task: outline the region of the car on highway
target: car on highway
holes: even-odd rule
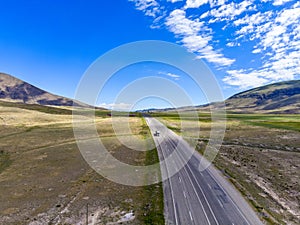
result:
[[[159,137],[160,133],[160,132],[156,130],[154,134],[154,136]]]

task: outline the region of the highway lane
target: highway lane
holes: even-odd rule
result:
[[[258,225],[262,224],[258,217],[241,195],[232,186],[213,166],[209,166],[206,170],[202,170],[205,164],[200,164],[200,160],[203,159],[200,154],[196,153],[183,139],[154,118],[149,117],[145,117],[148,125],[152,133],[158,152],[159,158],[161,162],[161,172],[163,177],[170,177],[163,182],[166,224],[195,225]],[[161,132],[159,136],[154,136],[157,130]]]

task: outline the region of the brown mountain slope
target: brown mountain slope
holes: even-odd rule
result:
[[[300,80],[292,80],[290,81],[280,82],[251,89],[234,95],[226,100],[225,101],[226,108],[227,112],[240,113],[256,113],[293,114],[300,114]],[[166,109],[161,111],[172,111],[170,110],[188,111],[197,109],[200,111],[208,111],[212,108],[219,108],[225,105],[217,102],[209,104],[194,107],[192,106],[188,107],[184,107],[176,109]]]
[[[77,101],[67,98],[52,94],[34,86],[28,83],[14,77],[8,74],[0,73],[0,101],[12,102],[30,104],[48,105],[57,106],[73,106],[73,105],[82,107],[86,107],[87,105]]]
[[[291,81],[280,82],[256,88],[236,94],[226,100],[226,106],[227,110],[231,111],[242,112],[254,112],[277,113],[291,113],[293,114],[300,113],[300,80],[293,80]]]

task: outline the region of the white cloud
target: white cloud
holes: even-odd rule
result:
[[[236,3],[232,2],[228,4],[224,4],[217,8],[211,10],[207,12],[202,14],[201,17],[202,19],[208,17],[208,16],[211,17],[209,23],[214,23],[220,21],[228,20],[232,20],[232,19],[246,11],[253,10],[255,9],[255,6],[253,4],[253,0],[245,0],[240,3]]]
[[[243,84],[243,82],[247,82],[247,77],[253,77],[254,80],[259,81],[265,80],[265,83],[269,82],[293,79],[299,77],[300,59],[300,6],[299,2],[291,6],[292,7],[276,11],[268,11],[263,13],[259,12],[251,15],[243,17],[233,22],[235,26],[239,27],[235,34],[238,35],[237,39],[255,41],[255,45],[252,53],[262,55],[261,66],[255,70],[248,69],[240,70],[228,71],[228,75],[224,78],[224,82],[232,85],[243,86],[248,86],[247,84]],[[253,82],[253,87],[260,83],[258,82]]]
[[[133,105],[128,103],[108,103],[110,104],[104,103],[102,103],[98,106],[101,107],[108,109],[120,111],[127,111],[132,109]]]
[[[254,14],[250,15],[252,16],[247,15],[232,22],[236,26],[245,25],[245,24],[250,27],[253,28],[254,25],[262,24],[268,22],[266,21],[270,21],[271,17],[273,16],[273,12],[272,11],[268,11],[263,13],[262,12],[258,12]],[[248,28],[248,30],[252,30],[250,29]]]
[[[230,42],[226,43],[226,46],[230,47],[234,47],[235,45],[235,43],[233,42]]]
[[[142,11],[146,10],[151,7],[154,6],[158,6],[158,3],[154,0],[128,0],[134,2],[136,6],[137,9]]]
[[[188,35],[193,35],[197,34],[204,25],[204,23],[202,22],[190,20],[191,19],[186,18],[186,13],[185,11],[180,9],[175,9],[177,10],[172,11],[166,20],[165,24],[170,30],[172,32],[177,35],[185,36]]]
[[[184,7],[185,9],[192,8],[199,8],[201,6],[209,3],[210,7],[213,8],[217,6],[220,6],[225,4],[228,0],[186,0],[186,5]]]
[[[129,0],[130,2],[134,2],[137,10],[143,11],[144,12],[146,16],[150,16],[155,18],[156,17],[160,15],[162,13],[160,8],[160,4],[155,0]]]
[[[274,0],[273,5],[275,6],[279,6],[291,1],[294,1],[292,0]]]
[[[244,89],[259,86],[266,84],[268,80],[262,77],[261,78],[261,73],[257,73],[256,71],[253,71],[249,73],[243,70],[230,70],[226,72],[230,75],[225,76],[225,78],[223,78],[223,82],[233,86],[237,86],[242,89]]]
[[[261,53],[262,50],[257,48],[253,50],[252,53],[257,54],[257,53]]]
[[[294,63],[295,62],[292,58],[288,57],[282,61],[278,61],[271,63],[269,67],[261,68],[263,69],[253,70],[254,69],[228,70],[227,73],[228,75],[223,78],[223,82],[233,86],[237,86],[243,89],[248,88],[260,86],[274,81],[278,81],[289,80],[294,79],[294,75],[299,71],[299,60],[300,54],[293,56],[298,61],[296,66]]]
[[[176,9],[170,13],[169,17],[167,17],[165,24],[171,32],[173,32],[176,36],[180,37],[183,45],[190,51],[198,54],[199,58],[204,58],[208,61],[220,66],[226,66],[230,65],[235,61],[232,59],[226,58],[222,53],[216,52],[210,44],[211,39],[212,41],[211,29],[205,26],[204,22],[203,22],[198,19],[193,20],[186,17],[186,12],[181,9]]]
[[[147,15],[153,16],[155,25],[154,27],[164,27],[173,33],[180,43],[190,51],[195,53],[198,57],[204,59],[213,64],[219,69],[226,69],[227,74],[223,80],[226,83],[235,86],[244,87],[253,87],[271,82],[299,78],[300,72],[300,2],[295,0],[247,0],[239,1],[217,0],[185,0],[185,6],[179,9],[173,9],[178,5],[169,3],[164,5],[164,1],[152,0],[129,0],[135,2],[138,9],[143,11]],[[244,66],[246,64],[238,64],[239,60],[232,59],[225,56],[228,49],[232,49],[228,53],[233,54],[238,47],[243,47],[237,53],[236,58],[241,51],[249,57],[249,65],[256,65],[256,68],[248,68]],[[178,2],[181,0],[167,0],[170,2]],[[189,8],[197,8],[195,11]],[[230,67],[234,65],[235,70]],[[250,49],[246,53],[245,49]],[[210,6],[209,10],[206,9]]]
[[[180,79],[180,75],[168,72],[161,71],[157,74],[165,75],[174,79],[175,80],[179,80]]]
[[[236,41],[232,42],[227,42],[226,45],[228,47],[235,47],[240,46],[240,43]]]
[[[175,79],[176,80],[177,80],[181,77],[179,75],[171,73],[167,73],[166,75]]]
[[[165,22],[165,26],[179,38],[181,38],[181,42],[188,50],[197,54],[199,58],[203,58],[210,62],[215,64],[219,66],[227,66],[232,64],[236,60],[227,58],[219,51],[215,50],[210,43],[213,37],[211,34],[212,30],[206,26],[204,22],[199,19],[193,19],[187,18],[185,10],[181,9],[175,9],[166,17]],[[146,15],[155,17],[154,16],[159,14],[154,21],[155,24],[157,19],[162,20],[166,12],[161,10],[161,7],[157,1],[153,0],[129,0],[135,2],[136,8],[143,11]],[[223,4],[228,0],[187,0],[186,5],[189,7],[187,8],[199,6],[203,4],[210,3],[211,6],[218,6]],[[153,28],[161,27],[156,25],[150,26]]]
[[[184,1],[182,0],[166,0],[169,2],[176,3],[174,2]]]
[[[211,9],[212,8],[218,6],[223,5],[229,0],[209,0],[210,4]]]
[[[231,70],[227,71],[227,75],[223,80],[225,83],[243,88],[255,87],[275,81],[279,81],[295,79],[298,74],[299,77],[300,59],[300,51],[294,51],[287,53],[282,50],[281,54],[276,54],[263,64],[262,68],[254,70],[252,69],[235,70]],[[298,43],[300,46],[300,41]]]
[[[224,55],[215,51],[209,46],[207,46],[199,51],[203,56],[200,55],[199,58],[204,58],[208,61],[213,63],[217,65],[226,66],[228,66],[234,63],[235,61],[235,59],[230,59],[223,56]]]
[[[199,53],[208,52],[203,50],[205,48],[206,48],[209,43],[209,41],[213,38],[210,36],[192,35],[189,36],[186,36],[182,38],[182,42],[186,48],[187,47],[191,52],[197,52]]]
[[[186,3],[185,8],[198,8],[202,5],[206,4],[210,1],[208,0],[186,0]]]

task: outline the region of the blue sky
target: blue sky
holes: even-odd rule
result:
[[[9,1],[0,1],[1,12],[0,29],[0,71],[8,73],[53,93],[73,98],[78,83],[81,77],[92,62],[106,52],[120,45],[135,41],[146,40],[162,40],[177,43],[195,54],[206,63],[215,75],[223,91],[225,98],[242,90],[270,83],[284,80],[299,79],[300,57],[300,2],[293,0],[264,0],[260,1],[252,0],[237,1],[217,0],[121,0],[116,1],[100,0],[67,0],[61,1],[39,0],[13,0]],[[198,90],[194,89],[192,84],[188,81],[186,76],[173,68],[161,67],[157,64],[148,65],[147,71],[151,71],[151,75],[164,77],[173,81],[189,91],[194,104],[200,104],[205,102]],[[118,93],[125,85],[142,74],[148,73],[143,69],[146,65],[142,65],[122,71],[122,79],[112,79],[111,88],[107,90],[99,100],[98,104],[109,105],[113,104],[111,97]],[[164,106],[163,102],[153,101],[151,106]],[[144,105],[151,104],[149,98]]]

